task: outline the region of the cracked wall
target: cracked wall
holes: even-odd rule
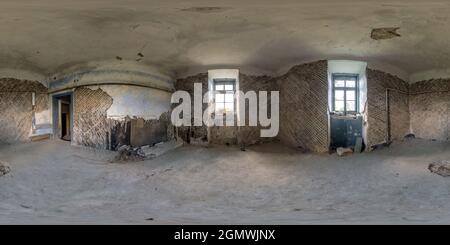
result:
[[[449,140],[450,134],[450,79],[432,79],[434,80],[421,81],[410,85],[410,94],[409,98],[410,102],[411,122],[411,131],[416,137],[431,140],[440,140],[442,141]]]
[[[328,128],[328,90],[327,61],[324,60],[293,66],[285,75],[278,77],[240,75],[239,81],[241,90],[245,92],[249,90],[264,91],[280,90],[280,130],[277,139],[287,145],[315,152],[327,152],[329,143]],[[401,140],[410,131],[408,84],[400,78],[384,72],[372,69],[367,69],[367,121],[368,125],[367,144],[370,146],[386,142],[389,122],[391,140]],[[185,141],[188,137],[186,135],[209,138],[209,142],[222,144],[227,143],[252,144],[274,139],[259,138],[260,127],[229,127],[217,131],[217,127],[212,127],[208,130],[206,126],[201,127],[179,127],[178,132]],[[203,93],[207,92],[207,73],[197,75],[177,80],[176,89],[188,91],[193,96],[193,83],[200,81],[203,85]],[[386,108],[386,92],[387,88],[395,90],[389,92],[389,108]],[[203,104],[204,111],[207,104]]]
[[[245,93],[249,91],[254,90],[258,94],[259,91],[278,91],[278,89],[275,78],[268,76],[254,76],[250,75],[240,74],[239,78],[240,84],[240,89]],[[248,126],[242,126],[238,128],[237,140],[238,144],[243,145],[250,145],[260,143],[273,141],[275,138],[270,138],[260,137],[260,133],[262,128],[258,122],[258,126],[254,127]],[[246,116],[246,120],[245,125],[248,125],[249,111],[249,106],[247,101],[245,106]],[[271,96],[269,92],[267,97],[268,105],[268,114],[270,115]],[[259,102],[257,107],[259,109]]]
[[[410,121],[409,116],[408,83],[397,77],[381,71],[367,68],[366,72],[367,78],[367,121],[368,125],[367,134],[367,145],[368,147],[387,142],[388,132],[388,119],[390,123],[390,128],[391,140],[402,140],[404,136],[408,134],[410,130],[409,123]],[[386,89],[392,89],[396,91],[389,91],[389,110],[386,106]]]
[[[328,116],[327,112],[328,100],[328,90],[327,61],[319,61],[295,66],[289,70],[287,74],[278,79],[278,83],[280,90],[280,130],[279,137],[281,142],[294,147],[298,147],[316,152],[324,152],[328,151]]]
[[[120,85],[81,86],[74,90],[74,101],[73,144],[113,150],[124,144],[136,146],[148,144],[153,144],[173,138],[174,132],[170,120],[171,105],[169,92],[135,86]],[[399,78],[384,72],[367,68],[367,121],[368,125],[367,142],[369,146],[386,142],[388,135],[388,122],[390,130],[391,140],[402,140],[405,135],[412,132],[419,138],[441,140],[449,140],[450,86],[450,79],[437,79],[419,82],[409,85]],[[257,76],[239,74],[240,89],[246,92],[250,90],[280,91],[280,131],[277,139],[290,146],[299,147],[316,152],[324,152],[328,150],[327,83],[327,72],[326,61],[319,61],[295,66],[284,75],[279,77]],[[0,80],[0,134],[0,142],[29,141],[34,113],[38,127],[48,122],[49,100],[46,87],[37,82],[5,78]],[[208,130],[206,126],[177,128],[177,134],[187,142],[190,138],[198,138],[209,139],[210,143],[249,145],[273,140],[273,138],[263,138],[259,137],[261,127],[230,127],[225,130],[213,127]],[[203,93],[207,93],[208,73],[203,73],[176,80],[176,90],[185,90],[193,95],[193,83],[198,82],[203,83]],[[34,109],[31,104],[32,91],[36,93],[36,105]],[[390,89],[389,94],[389,108],[386,108],[386,89]],[[208,106],[203,103],[203,111]]]
[[[72,140],[73,144],[78,145],[88,146],[101,149],[108,149],[109,143],[109,133],[110,125],[107,119],[107,111],[113,103],[113,99],[105,92],[101,88],[93,89],[86,87],[80,87],[75,89],[74,94],[73,117],[73,135]]]
[[[177,79],[175,85],[175,89],[178,90],[187,91],[191,95],[191,99],[193,99],[194,91],[194,83],[202,83],[202,96],[208,91],[208,73],[201,73],[196,75],[187,77],[185,78]],[[206,141],[208,140],[208,130],[206,125],[202,124],[202,126],[189,126],[185,126],[177,127],[177,135],[186,142],[190,142],[191,137],[199,140]],[[193,116],[193,101],[191,101],[191,125],[193,125],[194,121]],[[205,111],[207,107],[207,103],[202,103],[202,111]],[[172,107],[176,106],[175,103]]]
[[[255,127],[245,126],[232,126],[228,127],[222,126],[214,126],[209,128],[205,125],[201,126],[185,126],[177,127],[178,134],[184,141],[189,142],[194,138],[203,140],[213,144],[230,144],[249,145],[272,140],[272,138],[264,138],[260,137],[260,131],[261,127],[259,125]],[[256,76],[241,74],[239,76],[239,82],[240,90],[246,92],[252,90],[258,93],[258,91],[270,91],[275,90],[276,84],[273,78],[266,76]],[[183,90],[188,92],[193,99],[194,89],[194,83],[202,83],[202,94],[205,94],[208,90],[208,73],[201,73],[196,75],[180,79],[177,80],[175,88],[178,90]],[[193,124],[193,101],[191,101],[191,110],[192,114],[191,123]],[[246,103],[246,120],[248,123],[248,103]],[[205,103],[202,104],[202,111],[205,111],[208,105]],[[270,101],[270,93],[268,96],[268,101]],[[237,124],[237,119],[235,119],[235,124]]]
[[[0,143],[4,143],[25,142],[30,140],[30,136],[33,132],[32,127],[32,123],[34,115],[41,115],[40,119],[48,114],[49,103],[48,102],[47,88],[40,83],[36,81],[21,80],[10,78],[1,78],[0,83]],[[35,107],[32,106],[32,93],[35,92]],[[44,119],[36,121],[39,123],[46,123]]]
[[[94,148],[115,150],[122,145],[128,145],[137,146],[150,145],[171,139],[174,135],[171,131],[171,126],[169,114],[170,108],[170,95],[160,95],[168,92],[163,92],[152,89],[133,86],[121,85],[102,85],[98,86],[77,87],[74,92],[74,111],[73,144],[94,147]]]

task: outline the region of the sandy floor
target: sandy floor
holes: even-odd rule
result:
[[[10,163],[11,172],[0,178],[0,224],[40,223],[45,224],[75,223],[176,224],[259,224],[376,223],[450,223],[450,179],[430,173],[426,167],[432,161],[450,159],[450,143],[414,140],[395,144],[390,147],[373,152],[344,157],[333,155],[302,154],[275,144],[256,146],[244,152],[234,147],[217,146],[209,148],[186,146],[155,159],[143,162],[120,164],[107,162],[115,156],[110,152],[70,146],[67,142],[55,141],[36,142],[27,144],[0,146],[0,159]]]

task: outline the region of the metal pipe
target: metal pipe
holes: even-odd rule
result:
[[[386,106],[386,140],[385,138],[386,143],[390,143],[391,136],[390,129],[391,131],[390,120],[390,105],[389,94],[390,89],[386,89],[385,96],[386,96],[385,100]]]

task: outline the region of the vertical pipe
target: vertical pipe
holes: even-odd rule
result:
[[[35,99],[36,97],[35,92],[30,93],[32,94],[32,134],[35,134],[36,130],[36,118],[35,111],[36,99]]]
[[[386,123],[386,143],[390,143],[391,139],[391,134],[390,129],[391,131],[390,114],[390,110],[389,89],[386,89]]]

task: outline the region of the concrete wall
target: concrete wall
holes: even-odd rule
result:
[[[291,146],[298,147],[316,152],[324,152],[328,151],[328,113],[327,109],[328,103],[328,89],[327,66],[327,61],[319,61],[296,66],[290,69],[287,74],[277,79],[280,92],[280,128],[279,139],[284,143]]]
[[[388,133],[388,114],[389,116],[391,140],[399,140],[409,133],[409,115],[408,92],[408,83],[397,77],[381,71],[368,68],[366,72],[367,76],[367,120],[368,124],[367,133],[367,143],[368,147],[386,142]],[[386,105],[386,89],[396,90],[389,92],[389,114]]]
[[[409,99],[410,103],[411,123],[411,132],[415,134],[416,137],[425,139],[436,140],[449,140],[450,134],[449,130],[450,124],[449,118],[450,112],[450,79],[435,79],[433,80],[421,81],[410,85],[410,94]]]
[[[30,140],[30,136],[39,128],[47,126],[49,123],[49,105],[48,101],[47,88],[37,81],[21,80],[10,78],[2,78],[0,81],[0,143],[4,143],[25,142]],[[32,106],[32,93],[35,92],[35,107]],[[35,130],[32,129],[33,123],[33,118],[35,118]]]
[[[74,111],[73,144],[78,145],[90,146],[95,148],[116,150],[121,145],[129,145],[136,146],[149,145],[168,140],[174,133],[170,133],[171,128],[169,115],[170,107],[170,93],[156,89],[126,85],[102,85],[100,86],[86,86],[76,88],[74,92]]]

